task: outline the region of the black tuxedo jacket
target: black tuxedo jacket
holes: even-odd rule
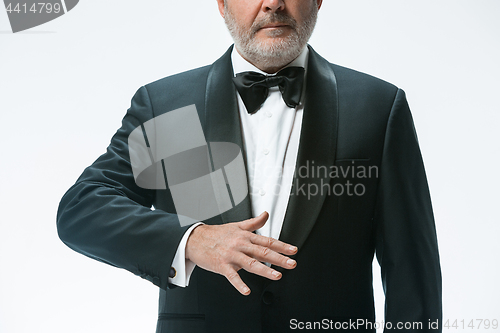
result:
[[[241,296],[223,276],[195,268],[188,287],[181,288],[168,285],[169,269],[178,245],[187,227],[180,227],[169,190],[147,190],[136,186],[131,170],[127,139],[132,130],[158,115],[192,104],[196,105],[207,142],[233,142],[243,147],[230,55],[231,49],[212,65],[162,79],[139,89],[119,129],[112,139],[106,153],[87,168],[61,200],[57,220],[59,236],[70,248],[95,259],[131,271],[160,287],[159,312],[157,332],[187,333],[192,332],[282,332],[310,324],[312,328],[327,327],[374,332],[370,325],[352,326],[355,320],[371,321],[375,320],[372,281],[372,263],[375,253],[380,264],[386,297],[385,318],[395,328],[398,323],[422,323],[422,328],[408,331],[440,331],[429,328],[429,322],[441,321],[441,276],[434,221],[425,173],[411,115],[403,91],[379,79],[329,63],[310,48],[306,97],[297,164],[304,167],[295,179],[280,238],[285,242],[298,246],[297,267],[290,271],[276,268],[284,273],[280,281],[271,281],[240,270],[241,277],[253,291],[249,296]],[[251,204],[248,196],[243,202],[225,213],[205,221],[211,225],[244,220],[251,217]]]

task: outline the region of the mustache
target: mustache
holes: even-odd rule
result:
[[[254,23],[251,28],[251,32],[254,34],[259,30],[264,27],[270,24],[282,24],[290,26],[292,29],[296,30],[297,24],[296,20],[292,17],[282,12],[276,12],[269,15]]]

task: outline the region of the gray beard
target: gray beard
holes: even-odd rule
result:
[[[287,65],[298,57],[306,45],[314,29],[317,19],[318,8],[314,5],[310,14],[302,26],[297,26],[296,20],[289,16],[280,12],[275,13],[258,22],[254,22],[251,29],[247,30],[240,26],[238,24],[226,3],[225,8],[225,22],[237,49],[243,57],[260,69],[271,68],[282,68]],[[293,28],[293,33],[286,37],[268,45],[255,39],[256,32],[262,27],[268,24],[277,22],[286,24]],[[275,33],[277,37],[284,31],[277,29]]]

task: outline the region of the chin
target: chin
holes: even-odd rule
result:
[[[299,56],[305,45],[301,45],[296,39],[290,38],[271,38],[257,44],[252,48],[253,54],[260,57],[261,61],[272,62],[277,64],[275,65],[280,65],[285,66]]]
[[[262,34],[256,34],[253,39],[247,38],[235,38],[235,42],[236,46],[242,55],[252,63],[261,69],[266,68],[281,68],[287,65],[299,56],[306,44],[299,37],[298,33],[289,32],[288,34],[274,37],[265,36]],[[277,29],[272,31],[275,32],[282,29]]]

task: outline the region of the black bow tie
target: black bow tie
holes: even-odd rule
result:
[[[279,71],[276,75],[268,76],[254,72],[243,72],[236,75],[233,79],[233,81],[247,109],[248,113],[252,114],[258,111],[267,98],[270,87],[278,86],[282,94],[283,99],[288,107],[294,108],[299,104],[302,91],[305,70],[301,67],[288,67]]]

